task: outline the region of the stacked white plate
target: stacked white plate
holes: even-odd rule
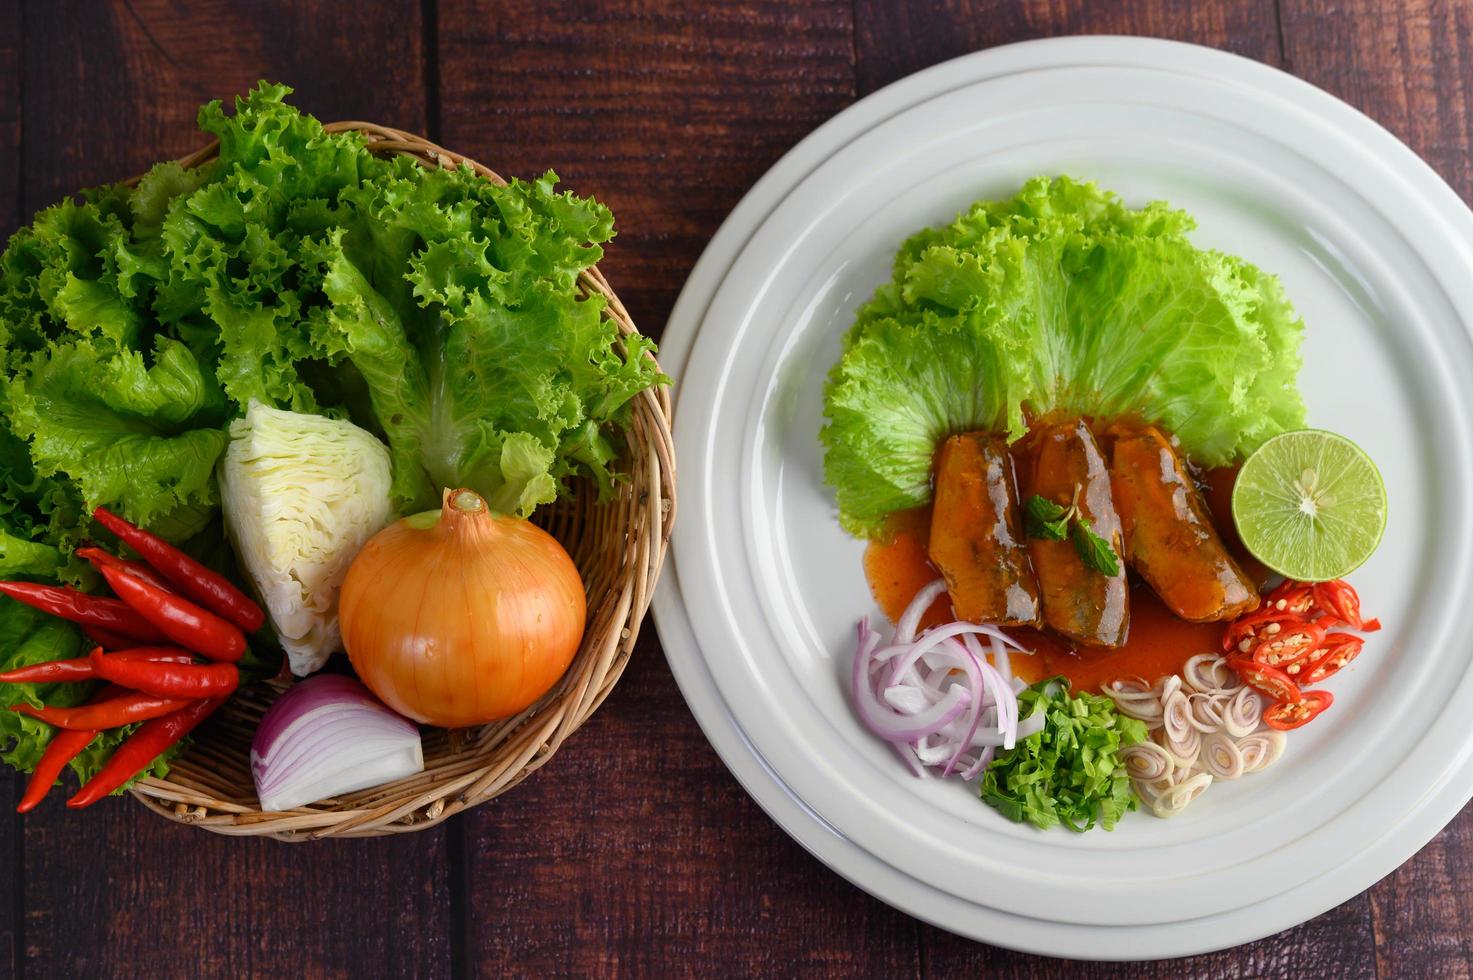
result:
[[[1060,956],[1117,959],[1184,955],[1237,944],[1292,926],[1357,894],[1413,854],[1473,796],[1473,642],[1463,624],[1473,601],[1473,343],[1473,215],[1425,163],[1375,123],[1318,89],[1265,66],[1206,48],[1131,38],[1069,38],[997,48],[926,70],[856,104],[801,142],[756,185],[715,236],[684,289],[663,338],[662,362],[677,376],[676,439],[683,498],[671,562],[655,602],[659,632],[682,693],[724,762],[779,825],[839,874],[894,906],[952,931],[1007,947]],[[1292,733],[1286,758],[1266,773],[1216,785],[1174,821],[1133,813],[1112,833],[1041,832],[1005,821],[960,780],[918,780],[860,726],[845,699],[855,620],[874,609],[861,567],[862,544],[841,532],[821,468],[822,385],[857,305],[888,277],[895,249],[912,231],[946,221],[977,198],[1007,198],[1030,176],[1060,173],[1096,181],[1137,205],[1161,198],[1199,218],[1198,244],[1237,254],[1280,276],[1307,325],[1301,386],[1313,425],[1344,433],[1369,451],[1386,477],[1392,512],[1382,548],[1354,577],[1367,612],[1388,625],[1332,686],[1336,705],[1311,727]]]

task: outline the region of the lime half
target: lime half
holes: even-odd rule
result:
[[[1273,571],[1299,581],[1323,581],[1342,577],[1363,564],[1379,545],[1387,519],[1387,501],[1383,479],[1371,458],[1349,439],[1323,430],[1302,430],[1280,434],[1264,443],[1242,466],[1233,489],[1232,512],[1241,539],[1250,553]]]

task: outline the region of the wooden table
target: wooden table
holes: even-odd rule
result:
[[[126,177],[199,145],[193,114],[204,100],[235,95],[263,76],[295,85],[298,104],[325,119],[367,119],[426,134],[507,174],[531,175],[554,166],[570,187],[608,202],[620,220],[604,269],[644,330],[657,337],[684,278],[721,219],[771,163],[809,131],[858,98],[923,67],[979,48],[1059,33],[1153,34],[1217,46],[1292,71],[1360,107],[1421,153],[1466,200],[1473,192],[1470,160],[1473,0],[1057,0],[1033,3],[881,0],[663,4],[649,0],[426,0],[415,2],[0,2],[0,231],[78,187]],[[20,977],[125,976],[807,975],[906,976],[1468,976],[1473,970],[1473,816],[1466,812],[1407,865],[1361,896],[1292,931],[1227,953],[1131,968],[1063,963],[970,943],[901,915],[831,874],[770,822],[725,770],[691,719],[649,627],[623,683],[592,722],[538,775],[506,797],[434,830],[391,840],[290,845],[223,838],[161,821],[126,799],[73,815],[55,797],[28,819],[0,817],[0,851],[12,864],[0,893],[0,973]],[[0,778],[0,811],[10,813],[19,784]]]

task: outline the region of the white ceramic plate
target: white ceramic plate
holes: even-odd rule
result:
[[[1030,951],[1095,959],[1177,955],[1230,945],[1286,928],[1354,895],[1411,855],[1473,794],[1473,750],[1469,645],[1456,626],[1473,597],[1472,399],[1473,215],[1421,161],[1377,125],[1324,93],[1275,70],[1209,49],[1142,39],[1077,38],[1008,46],[938,66],[860,102],[802,142],[755,187],[718,233],[687,284],[664,336],[664,361],[677,375],[676,448],[682,471],[682,514],[655,613],[667,654],[691,708],[729,767],[787,831],[847,878],[904,910],[962,934]],[[855,309],[887,277],[894,250],[911,231],[945,221],[976,198],[1010,196],[1028,176],[1060,172],[1098,181],[1136,204],[1163,198],[1199,218],[1198,244],[1230,251],[1278,274],[1308,325],[1301,385],[1313,424],[1350,435],[1383,467],[1393,510],[1383,546],[1355,578],[1368,609],[1390,625],[1333,684],[1336,709],[1292,738],[1286,760],[1264,775],[1219,785],[1173,822],[1132,814],[1114,833],[1042,833],[1004,821],[960,781],[916,780],[857,723],[844,695],[855,619],[873,609],[860,564],[862,545],[841,532],[820,470],[821,385]]]

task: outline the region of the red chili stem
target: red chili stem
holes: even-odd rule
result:
[[[215,661],[239,662],[246,648],[245,636],[239,628],[182,597],[161,589],[117,569],[103,566],[102,573],[116,594],[130,607],[174,642]]]
[[[99,627],[112,633],[133,638],[134,642],[159,643],[166,639],[165,635],[135,611],[119,600],[87,594],[68,588],[20,582],[0,582],[0,593],[47,613],[77,623]]]
[[[72,708],[36,707],[23,703],[10,706],[10,710],[44,721],[56,727],[72,731],[110,729],[156,718],[175,712],[187,704],[187,699],[172,699],[134,692],[129,692],[102,702]]]
[[[93,513],[94,518],[136,552],[164,578],[188,598],[247,632],[254,632],[262,626],[265,618],[261,608],[225,577],[198,562],[157,536],[134,525],[100,506]]]
[[[239,686],[239,672],[233,663],[216,663],[200,665],[125,660],[105,655],[99,649],[89,658],[97,676],[133,690],[160,697],[194,699],[232,693]]]
[[[51,683],[95,680],[98,676],[89,657],[79,657],[71,659],[45,662],[22,667],[0,674],[0,682],[15,683]],[[109,660],[136,661],[175,664],[191,664],[195,662],[195,654],[175,647],[133,647],[108,654]],[[102,648],[98,647],[92,652],[101,654]]]
[[[164,751],[179,741],[226,701],[228,694],[193,702],[175,713],[147,722],[118,748],[96,775],[66,804],[75,809],[87,807],[113,792],[149,765]]]

